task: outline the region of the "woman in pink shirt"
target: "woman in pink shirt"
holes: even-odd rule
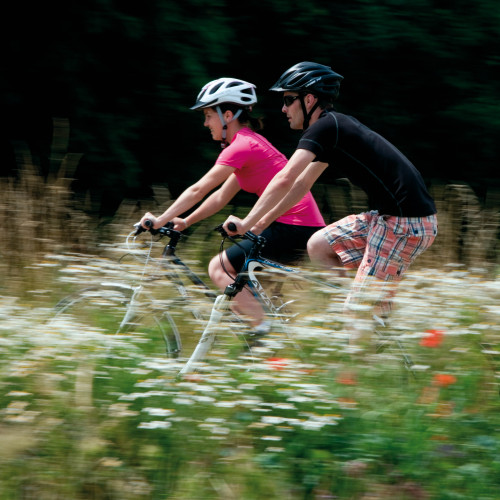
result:
[[[143,227],[146,220],[153,221],[153,228],[158,228],[170,221],[174,222],[176,230],[184,230],[191,225],[213,215],[226,206],[240,189],[260,196],[274,175],[286,165],[288,159],[258,132],[261,123],[250,116],[250,112],[257,101],[254,84],[232,78],[221,78],[210,82],[203,87],[192,109],[203,110],[205,119],[204,124],[211,132],[213,140],[220,141],[223,149],[212,168],[197,182],[185,190],[169,208],[159,218],[147,212],[141,220]],[[309,191],[300,202],[279,217],[267,227],[255,226],[252,230],[267,238],[262,254],[266,257],[286,264],[303,256],[309,237],[326,224],[312,195]],[[244,240],[211,259],[208,270],[210,277],[217,287],[222,290],[232,281],[228,274],[235,275],[244,263],[246,251],[252,243]],[[236,312],[248,317],[256,333],[263,334],[268,329],[261,306],[248,290],[244,289],[233,301]],[[220,186],[193,212],[184,219],[178,217],[203,199],[218,186]]]

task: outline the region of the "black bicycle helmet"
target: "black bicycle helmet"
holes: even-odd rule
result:
[[[320,100],[332,102],[338,97],[340,87],[340,83],[343,77],[335,72],[329,67],[321,64],[306,61],[296,64],[283,73],[279,80],[269,90],[279,92],[290,91],[299,93],[299,99],[304,117],[303,126],[303,130],[307,130],[311,117],[318,106],[320,106]],[[306,107],[304,100],[305,94],[315,94],[318,98],[318,100],[308,113]]]
[[[301,62],[293,66],[283,73],[279,80],[269,90],[279,92],[290,91],[302,93],[306,93],[319,94],[319,96],[329,97],[332,101],[338,97],[341,81],[344,79],[341,75],[333,71],[330,67],[317,63],[307,62]]]

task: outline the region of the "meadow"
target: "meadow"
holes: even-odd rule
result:
[[[104,335],[95,325],[70,322],[50,323],[54,304],[64,295],[116,267],[124,236],[147,207],[157,210],[169,202],[166,190],[157,186],[155,199],[145,202],[125,201],[113,220],[104,221],[87,215],[85,200],[75,200],[70,189],[71,166],[77,159],[66,155],[56,176],[42,179],[27,156],[22,162],[18,178],[3,180],[0,216],[3,238],[1,245],[3,283],[0,293],[0,500],[251,499],[447,499],[494,500],[500,498],[500,321],[500,285],[497,253],[498,210],[492,201],[479,203],[467,186],[443,186],[434,192],[441,215],[439,240],[407,274],[400,287],[388,331],[401,338],[415,365],[411,373],[403,366],[397,348],[378,353],[369,349],[354,359],[346,344],[345,333],[335,305],[303,295],[304,312],[296,318],[296,325],[315,339],[315,350],[305,359],[288,351],[261,358],[249,366],[246,360],[218,358],[198,373],[175,379],[168,376],[168,359],[150,355],[146,347],[125,337]],[[182,251],[201,274],[206,273],[207,258],[218,250],[218,240],[210,230],[225,214],[220,214],[193,231]],[[317,198],[334,200],[329,208],[336,211],[343,192],[316,192]]]

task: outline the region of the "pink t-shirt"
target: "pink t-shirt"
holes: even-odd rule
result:
[[[260,196],[276,173],[282,169],[287,163],[287,158],[272,145],[269,141],[259,134],[246,127],[238,131],[229,145],[219,155],[216,164],[226,165],[234,168],[236,177],[240,186],[243,190]],[[300,201],[276,220],[285,224],[306,226],[321,227],[325,225],[322,215],[311,193],[309,191]]]

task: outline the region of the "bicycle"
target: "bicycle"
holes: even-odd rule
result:
[[[271,343],[276,349],[286,343],[290,345],[298,352],[298,348],[291,335],[285,333],[285,327],[293,316],[288,309],[294,300],[284,302],[278,289],[282,287],[276,275],[280,273],[286,277],[293,275],[297,280],[320,281],[304,274],[300,269],[285,266],[261,257],[260,252],[265,244],[263,237],[248,233],[242,237],[251,239],[254,243],[242,269],[235,277],[233,284],[226,288],[223,294],[218,294],[208,286],[198,274],[176,254],[177,246],[183,235],[170,223],[159,229],[149,229],[151,237],[168,238],[158,259],[151,257],[152,241],[144,257],[144,250],[133,248],[129,241],[136,242],[136,238],[145,231],[137,226],[126,238],[128,252],[118,260],[122,267],[117,271],[111,264],[112,274],[120,273],[120,278],[102,279],[58,301],[52,322],[65,317],[72,322],[96,325],[101,332],[126,337],[146,350],[150,356],[168,357],[172,361],[168,369],[184,374],[196,370],[211,350],[214,357],[222,357],[230,349],[234,348],[243,355],[246,360],[252,360],[258,352],[271,352]],[[229,310],[230,302],[246,285],[263,305],[267,317],[273,320],[274,330],[268,337],[266,349],[247,336],[248,325],[238,316]],[[125,256],[131,256],[140,261],[142,270],[124,264]],[[229,238],[218,225],[217,229],[222,235],[221,252],[226,239],[236,242],[236,238]],[[269,277],[274,289],[270,292],[266,292],[265,277]],[[125,282],[125,276],[138,280],[139,285]],[[148,274],[145,270],[150,263],[154,270]],[[324,286],[331,286],[323,281]]]
[[[118,265],[114,262],[105,269],[99,265],[99,273],[108,271],[112,278],[92,280],[92,284],[65,297],[56,304],[52,323],[66,317],[72,322],[95,325],[101,333],[127,336],[147,350],[151,356],[166,356],[173,359],[180,357],[183,349],[188,349],[190,342],[189,338],[201,333],[213,303],[217,295],[191,267],[176,255],[177,245],[184,235],[180,232],[173,229],[173,224],[170,223],[158,230],[150,229],[151,238],[145,254],[141,244],[135,247],[137,236],[145,231],[136,224],[133,231],[126,236],[127,253],[118,260]],[[155,235],[161,240],[167,238],[159,259],[151,256]],[[127,263],[127,257],[132,257],[132,261]],[[186,331],[192,331],[192,335],[187,335]],[[137,261],[141,264],[137,271]],[[115,274],[120,274],[117,280]]]
[[[248,239],[254,243],[246,257],[243,267],[223,293],[217,294],[176,254],[177,244],[184,236],[170,224],[156,230],[150,228],[151,237],[168,238],[159,259],[152,259],[150,245],[146,257],[130,248],[129,241],[145,231],[137,227],[127,237],[128,254],[138,258],[144,268],[137,277],[140,284],[133,285],[113,280],[102,280],[63,299],[57,304],[55,318],[67,315],[96,323],[103,332],[124,336],[148,350],[148,355],[166,357],[171,361],[164,368],[180,376],[203,369],[215,358],[231,364],[239,358],[239,365],[253,365],[278,350],[304,361],[310,361],[312,356],[326,361],[330,356],[347,345],[348,334],[318,325],[299,324],[297,312],[290,310],[300,302],[288,291],[283,293],[283,287],[292,282],[296,292],[302,294],[301,282],[313,285],[313,293],[323,295],[331,303],[332,294],[337,294],[340,303],[344,298],[344,289],[337,284],[325,280],[321,273],[306,272],[303,268],[284,265],[261,256],[261,251],[266,242],[264,237],[249,232],[237,237],[229,237],[220,225],[215,228],[222,236],[221,253],[226,239],[236,243],[238,239]],[[267,318],[271,320],[273,327],[265,338],[256,338],[247,332],[249,326],[230,309],[231,301],[244,287],[248,288],[263,306]],[[403,360],[407,368],[411,367],[411,359],[404,354],[401,342],[396,339],[397,349],[403,353]],[[151,261],[159,271],[146,276],[144,270]],[[333,336],[338,340],[337,345],[332,340]],[[129,267],[126,272],[132,274]]]
[[[253,244],[246,256],[244,264],[236,276],[232,277],[233,282],[227,286],[223,293],[217,297],[211,315],[197,346],[190,357],[180,371],[180,375],[196,370],[206,357],[216,339],[221,320],[229,309],[232,299],[246,287],[261,304],[267,318],[271,320],[272,328],[270,332],[261,338],[252,335],[248,338],[242,337],[248,350],[262,350],[268,353],[274,349],[283,350],[284,344],[291,346],[293,351],[301,357],[303,349],[296,341],[300,327],[290,325],[291,319],[296,318],[296,313],[291,312],[290,307],[295,301],[294,299],[283,301],[282,289],[284,282],[279,280],[279,277],[312,283],[338,292],[339,288],[337,285],[321,280],[297,267],[287,266],[262,256],[261,251],[266,243],[265,238],[249,231],[236,237],[230,237],[220,225],[215,228],[223,238],[221,245],[221,254],[225,238],[237,244],[237,238],[250,240]],[[262,282],[266,278],[274,285],[270,293]],[[315,336],[318,340],[319,329],[315,328]]]

